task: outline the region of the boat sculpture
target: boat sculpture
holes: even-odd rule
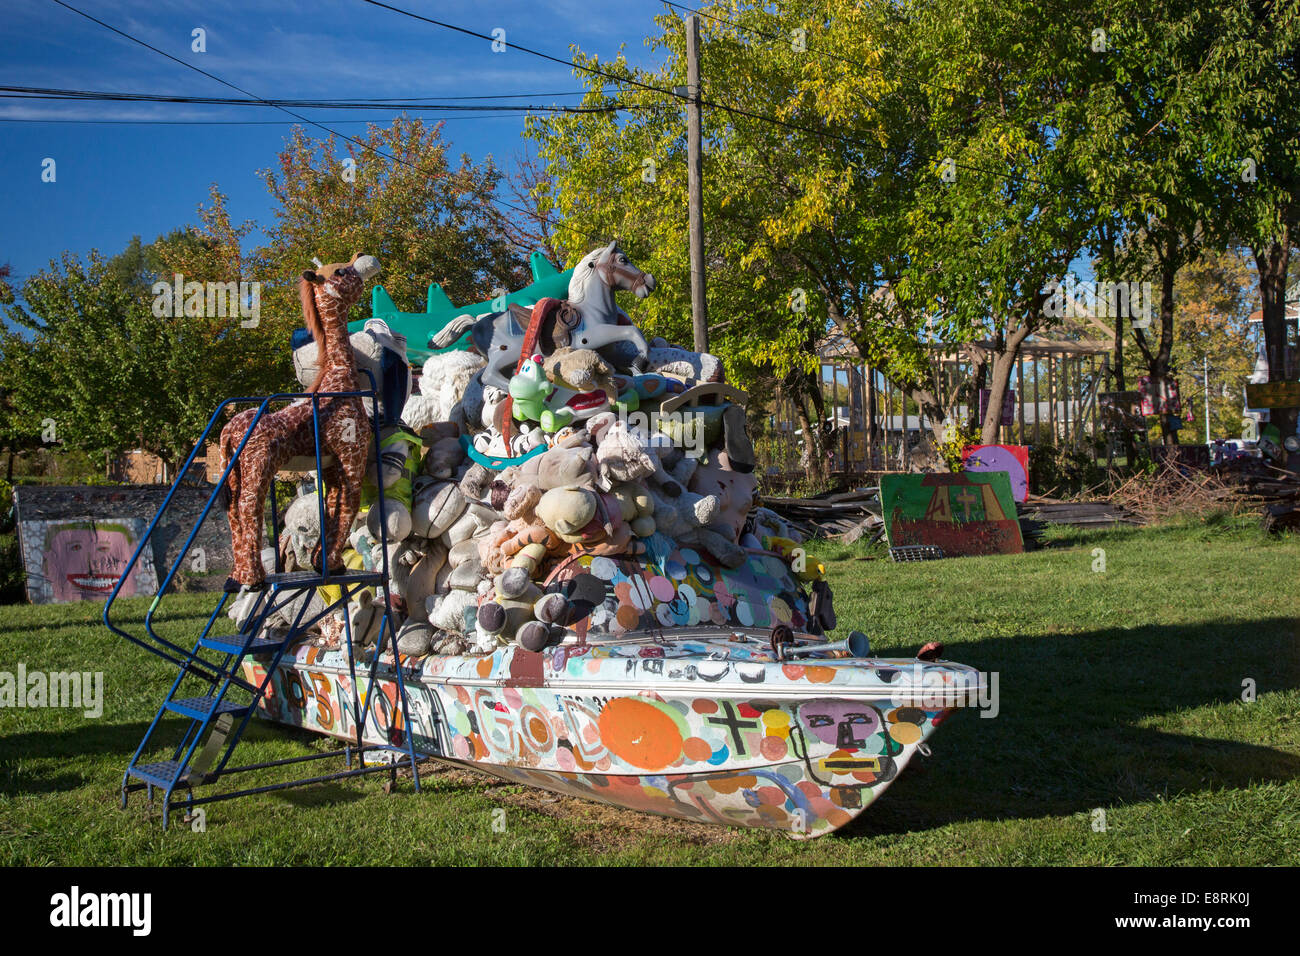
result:
[[[752,454],[744,434],[743,394],[722,384],[721,363],[713,356],[646,340],[612,303],[615,288],[647,295],[654,283],[611,243],[562,275],[570,278],[568,301],[545,297],[495,313],[438,318],[412,349],[376,316],[356,335],[371,335],[370,364],[398,387],[385,397],[393,427],[377,436],[394,470],[384,476],[386,512],[359,516],[345,556],[351,568],[379,568],[384,537],[394,580],[349,608],[349,632],[360,656],[379,654],[378,680],[364,705],[364,742],[393,745],[411,736],[417,753],[547,790],[683,820],[779,830],[795,838],[819,837],[846,825],[889,787],[943,721],[982,690],[978,671],[949,661],[873,657],[864,634],[833,642],[824,633],[836,625],[823,569],[809,562],[792,530],[756,504]],[[324,619],[316,634],[287,652],[268,681],[259,712],[272,720],[355,742],[354,689],[341,620]],[[320,535],[290,507],[278,561],[302,564]],[[424,369],[416,394],[384,363],[394,352]],[[695,417],[696,433],[669,415],[628,426],[632,414],[667,410]],[[270,658],[244,659],[244,678],[261,686]],[[696,437],[694,461],[666,446]],[[397,638],[387,644],[374,633],[387,625]]]

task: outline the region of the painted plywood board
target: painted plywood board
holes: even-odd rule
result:
[[[889,546],[932,545],[940,547],[946,556],[964,556],[1023,552],[1024,548],[1009,478],[1004,471],[983,473],[929,474],[889,474],[881,477],[881,498]]]

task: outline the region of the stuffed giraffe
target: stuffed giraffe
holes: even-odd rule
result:
[[[301,399],[285,408],[262,416],[229,475],[225,493],[235,563],[225,588],[228,592],[264,587],[265,571],[260,558],[264,507],[275,474],[291,457],[316,455],[311,400]],[[359,390],[357,368],[347,329],[348,309],[360,299],[364,282],[379,272],[379,263],[371,256],[356,254],[350,262],[330,264],[303,272],[299,287],[305,324],[317,342],[319,371],[308,392],[343,392]],[[321,457],[332,456],[333,462],[322,469],[326,495],[326,565],[331,571],[342,570],[341,554],[358,510],[372,430],[360,397],[320,399]],[[223,472],[257,412],[254,407],[235,416],[223,429],[220,441]],[[317,545],[311,563],[321,569],[321,547]]]

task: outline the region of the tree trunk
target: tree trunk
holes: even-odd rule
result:
[[[1124,338],[1125,322],[1129,320],[1127,316],[1120,314],[1123,310],[1116,309],[1113,351],[1115,360],[1113,368],[1115,392],[1122,392],[1126,390],[1126,383],[1124,367]],[[1132,467],[1136,458],[1136,448],[1134,435],[1127,425],[1126,418],[1120,418],[1120,434],[1127,466]]]
[[[1030,326],[1022,323],[1001,342],[993,360],[989,400],[982,424],[981,437],[981,444],[997,444],[1000,431],[1002,406],[1009,387],[1009,381],[1019,355],[1021,346],[1030,333]]]
[[[1286,381],[1286,284],[1289,262],[1291,241],[1290,230],[1283,226],[1282,235],[1267,247],[1253,250],[1258,270],[1265,344],[1265,353],[1268,366],[1269,382]],[[1295,434],[1300,408],[1272,408],[1270,412],[1270,423],[1277,426],[1281,440]],[[1287,453],[1286,467],[1293,471],[1300,471],[1300,453]]]
[[[1135,330],[1136,339],[1144,358],[1150,380],[1158,390],[1158,394],[1163,396],[1163,384],[1168,374],[1174,336],[1174,318],[1173,287],[1178,265],[1177,241],[1174,237],[1160,259],[1161,287],[1160,320],[1160,339],[1156,351],[1152,352],[1146,341],[1145,334],[1141,329]],[[1177,431],[1167,428],[1170,416],[1161,412],[1162,443],[1169,446],[1178,444]]]
[[[820,439],[820,430],[814,426],[808,413],[804,397],[799,394],[794,402],[795,410],[804,437],[805,463],[809,478],[815,485],[824,481],[825,472]]]
[[[1162,383],[1168,376],[1174,336],[1174,316],[1173,289],[1177,268],[1177,261],[1174,255],[1170,254],[1161,265],[1161,337],[1155,363],[1151,370],[1153,379]],[[1173,446],[1178,444],[1177,430],[1170,429],[1162,425],[1162,441],[1167,446]],[[1176,416],[1165,415],[1166,421]]]

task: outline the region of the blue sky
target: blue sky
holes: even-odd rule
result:
[[[146,240],[197,218],[196,208],[215,181],[228,196],[233,221],[270,222],[270,201],[257,171],[272,165],[293,121],[272,108],[133,103],[51,103],[0,98],[0,263],[8,262],[21,281],[64,251],[116,253],[137,233]],[[229,0],[167,1],[67,0],[75,7],[256,94],[281,98],[449,97],[578,91],[582,86],[570,70],[516,50],[495,54],[488,43],[353,0],[320,0],[261,4]],[[7,0],[0,42],[0,85],[238,97],[239,93],[106,30],[49,0]],[[609,59],[623,47],[633,64],[653,62],[643,38],[657,31],[652,18],[668,9],[657,0],[626,0],[601,6],[572,0],[453,2],[394,0],[393,5],[487,34],[500,26],[510,40],[568,59],[570,43]],[[504,164],[525,148],[522,114],[448,118],[443,133],[454,149],[480,159],[491,154]],[[277,121],[276,125],[130,125],[103,121],[213,120]],[[304,113],[353,136],[365,127],[336,111],[317,110]],[[192,30],[206,30],[206,53],[191,52]],[[45,158],[56,160],[56,182],[40,181]],[[572,103],[578,98],[550,96],[527,102]],[[367,114],[380,122],[391,120],[392,112]]]

